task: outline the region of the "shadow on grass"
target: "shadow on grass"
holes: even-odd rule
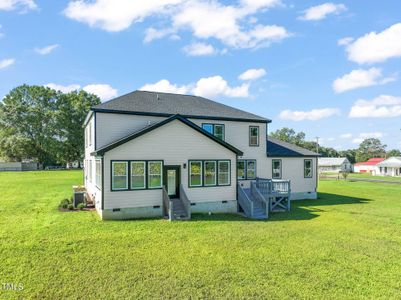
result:
[[[342,195],[326,193],[318,193],[318,199],[312,200],[302,200],[298,202],[303,206],[329,206],[336,205],[357,204],[363,204],[371,202],[372,200],[364,198],[359,198],[346,196]]]

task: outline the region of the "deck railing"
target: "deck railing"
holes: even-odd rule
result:
[[[171,201],[169,197],[165,186],[163,186],[162,190],[163,208],[163,215],[168,217],[170,221],[172,220],[173,216],[173,201]]]
[[[263,208],[266,214],[267,219],[269,216],[269,198],[266,198],[257,187],[256,182],[251,182],[251,194],[255,200],[259,202]]]
[[[266,195],[283,194],[289,194],[291,191],[291,181],[287,180],[277,180],[273,179],[257,178],[256,181],[256,187],[260,190],[263,195],[268,196]]]
[[[180,184],[180,198],[182,201],[184,205],[188,219],[191,219],[191,203],[186,194],[182,184]]]
[[[253,217],[253,213],[254,209],[253,207],[253,203],[249,198],[242,187],[239,184],[238,187],[238,201],[244,211],[246,216],[249,217]]]

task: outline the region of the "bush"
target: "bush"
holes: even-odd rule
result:
[[[74,210],[74,208],[73,204],[68,204],[68,207],[66,207],[70,210]]]
[[[59,205],[59,208],[67,209],[69,204],[70,204],[70,201],[66,198],[62,200]]]
[[[82,210],[85,208],[85,204],[84,203],[80,203],[77,205],[77,209]]]

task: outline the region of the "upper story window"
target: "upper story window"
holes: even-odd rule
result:
[[[259,146],[259,126],[250,126],[249,129],[249,146]]]
[[[202,126],[203,129],[212,134],[216,137],[220,139],[220,140],[224,140],[225,138],[225,125],[223,124],[219,124],[203,123]]]

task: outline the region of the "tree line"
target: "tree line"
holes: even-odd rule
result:
[[[97,96],[81,90],[68,93],[63,93],[44,86],[36,86],[22,85],[10,91],[0,103],[0,158],[9,161],[20,161],[24,159],[33,159],[45,165],[64,164],[82,160],[84,152],[84,131],[82,127],[87,114],[91,106],[99,104],[100,100]]]
[[[367,138],[361,142],[358,148],[339,151],[333,148],[320,146],[316,141],[307,141],[305,138],[306,136],[304,132],[297,132],[291,128],[284,127],[273,132],[268,136],[287,142],[291,143],[315,152],[319,149],[319,153],[324,157],[347,157],[351,163],[368,161],[368,159],[376,157],[382,157],[382,158],[394,156],[401,156],[401,151],[397,149],[386,151],[387,145],[383,144],[380,139],[374,138]]]

